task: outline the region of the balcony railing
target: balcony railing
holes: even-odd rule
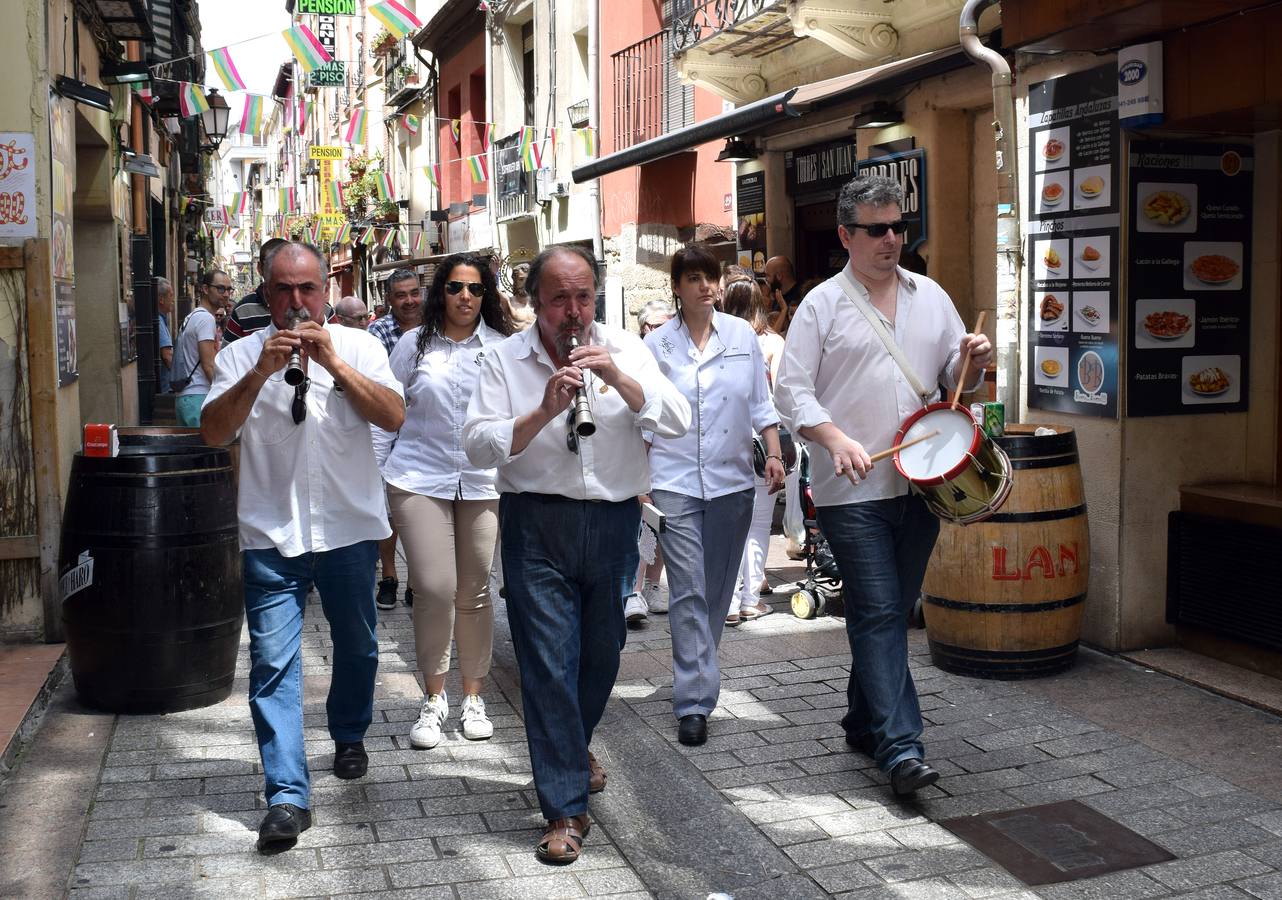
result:
[[[497,177],[495,211],[496,218],[500,221],[530,214],[534,208],[534,174],[523,170],[519,152],[520,131],[494,141],[495,163]]]
[[[719,33],[731,31],[735,26],[755,17],[772,8],[785,6],[784,0],[708,0],[695,6],[690,11],[674,15],[671,25],[673,40],[673,52],[679,53]]]
[[[680,83],[671,60],[672,34],[668,29],[648,37],[612,55],[615,150],[621,150],[693,122],[693,88]]]

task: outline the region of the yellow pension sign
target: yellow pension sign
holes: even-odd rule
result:
[[[343,146],[313,145],[309,149],[309,158],[315,160],[341,160],[343,157]]]

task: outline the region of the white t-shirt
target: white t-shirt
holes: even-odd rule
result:
[[[215,341],[217,326],[213,314],[202,306],[197,306],[188,316],[182,325],[177,341],[171,373],[171,379],[182,380],[190,374],[191,382],[177,393],[180,396],[208,394],[210,387],[210,383],[199,363],[199,341]]]

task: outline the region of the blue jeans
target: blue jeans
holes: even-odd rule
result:
[[[640,508],[636,500],[608,503],[529,493],[503,493],[500,500],[500,546],[506,589],[506,605],[519,670],[526,732],[537,795],[543,815],[549,820],[585,813],[588,794],[588,747],[613,687],[627,633],[622,603],[637,569]]]
[[[847,633],[853,657],[848,687],[848,711],[841,724],[850,738],[872,737],[876,744],[875,759],[880,768],[888,771],[904,759],[924,757],[924,749],[920,739],[923,727],[916,690],[908,668],[907,621],[920,592],[925,571],[939,531],[939,522],[918,496],[909,495],[817,509],[819,524],[834,556],[843,579]]]
[[[719,696],[720,678],[717,653],[743,553],[755,498],[755,487],[708,500],[665,490],[652,491],[653,502],[665,515],[666,527],[659,537],[667,570],[670,590],[669,616],[674,667],[673,710],[677,718],[692,714],[709,715],[716,707]]]
[[[330,630],[332,673],[326,708],[330,735],[335,742],[361,742],[371,721],[378,649],[375,631],[374,574],[379,542],[366,541],[333,550],[285,558],[275,549],[243,551],[243,578],[250,648],[249,702],[264,770],[267,805],[289,803],[306,809],[309,805],[309,777],[303,740],[303,705],[301,675],[301,637],[307,593],[315,583]]]

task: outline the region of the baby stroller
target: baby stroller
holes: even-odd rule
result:
[[[839,571],[828,544],[819,527],[811,488],[810,455],[804,445],[800,450],[798,489],[801,495],[801,506],[806,535],[804,547],[806,570],[806,578],[803,584],[791,597],[790,604],[795,617],[811,620],[821,614],[840,616],[844,614],[842,583]]]

